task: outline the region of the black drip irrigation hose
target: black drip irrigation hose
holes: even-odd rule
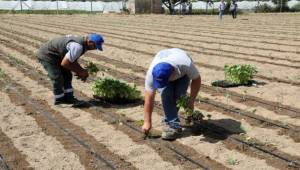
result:
[[[234,140],[249,146],[261,151],[269,154],[280,159],[285,161],[289,163],[290,166],[294,164],[296,166],[300,168],[300,164],[296,161],[290,160],[281,156],[277,154],[275,154],[267,150],[260,148],[253,144],[249,143],[248,143],[237,138],[231,137]],[[244,115],[261,121],[263,121],[279,127],[286,129],[290,129],[289,127],[283,126],[270,122],[255,118],[256,117],[250,117],[252,116]],[[194,160],[191,161],[190,158],[187,157],[183,155],[180,156],[184,157],[187,161],[188,160],[193,163],[194,163]],[[241,113],[234,110],[230,110],[239,114],[241,114]],[[122,122],[123,123],[130,127],[128,123]],[[202,168],[203,168],[201,164],[197,165],[199,164],[196,165]],[[169,149],[174,151],[176,153],[173,149],[174,148],[169,148]],[[224,108],[224,109],[229,110],[228,108]],[[142,133],[141,131],[138,132]],[[209,104],[211,104],[210,102]],[[218,107],[220,107],[219,105]]]
[[[88,145],[83,141],[81,140],[66,129],[63,128],[63,127],[53,120],[50,113],[44,110],[37,106],[39,104],[35,102],[36,103],[32,103],[32,102],[28,100],[27,103],[37,110],[40,110],[43,115],[47,118],[49,122],[55,126],[55,127],[64,131],[64,133],[71,137],[82,146],[86,149],[98,159],[106,163],[111,169],[115,169],[113,166],[98,154]],[[185,155],[179,151],[175,149],[168,146],[164,146],[174,152],[185,159],[203,169],[208,170],[208,168],[206,167],[194,160],[189,158]],[[140,134],[144,134],[143,132],[134,126],[131,125],[124,121],[121,122],[130,128],[140,133]],[[85,103],[91,106],[97,111],[103,112],[97,108],[97,106],[90,102],[86,101]],[[21,96],[18,91],[14,88],[9,88],[16,92],[19,96]],[[115,115],[114,117],[112,114],[108,114],[111,115],[109,116],[115,119]],[[157,142],[158,144],[158,141],[154,141]],[[155,140],[150,140],[153,141]]]
[[[227,137],[239,143],[241,143],[255,149],[273,156],[284,161],[288,163],[288,166],[296,168],[300,168],[300,164],[297,161],[291,160],[280,155],[273,153],[272,152],[265,149],[261,148],[256,145],[255,144],[246,142],[238,138],[230,136]],[[223,132],[216,131],[218,130],[214,128],[210,128],[209,126],[204,127],[207,129],[208,129],[214,133],[221,136],[225,135],[223,133]],[[194,123],[201,127],[203,126],[201,122],[196,120],[194,120],[193,123]],[[215,127],[220,128],[226,132],[229,131],[218,125],[213,124]],[[162,111],[162,110],[158,105],[160,104],[155,103],[156,106],[155,107],[160,110]],[[180,116],[181,119],[187,119],[181,115]]]
[[[176,149],[167,145],[163,145],[167,148],[172,151],[186,160],[199,167],[205,169],[203,170],[208,170],[210,169],[206,167],[200,163],[190,158],[186,155],[182,153]],[[137,132],[141,134],[142,135],[144,135],[144,132],[135,126],[134,126],[130,124],[125,121],[121,121],[123,120],[119,121],[124,124],[124,125]],[[98,108],[97,107],[97,106],[90,102],[85,102],[88,104],[93,107],[96,111],[100,112],[104,112]],[[158,140],[156,140],[149,138],[151,142],[160,143]],[[109,113],[109,115],[111,118],[116,119],[116,117],[111,113]]]
[[[243,144],[260,151],[273,156],[288,163],[288,166],[296,168],[300,168],[300,164],[296,161],[295,160],[291,160],[282,156],[267,150],[260,147],[259,147],[253,143],[250,143],[242,140],[238,138],[231,136],[229,136],[227,137],[235,141]],[[213,128],[211,128],[208,126],[207,125],[206,129],[208,129],[216,134],[223,136],[222,132],[220,132]],[[201,122],[199,121],[194,121],[194,123],[201,126]],[[228,131],[222,127],[215,125],[216,126],[219,128],[221,128],[226,131]]]
[[[56,122],[48,111],[44,110],[42,106],[40,106],[40,104],[35,101],[34,101],[26,96],[26,98],[25,100],[25,96],[20,94],[20,92],[15,88],[9,87],[9,90],[11,90],[17,94],[18,96],[19,97],[36,110],[38,110],[47,120],[50,123],[56,128],[64,132],[64,134],[70,137],[85,149],[90,153],[98,160],[105,163],[109,169],[116,170],[116,168],[109,162],[105,159],[99,154],[90,146],[78,137],[73,134],[73,133],[63,127],[63,126]]]
[[[10,169],[6,163],[4,158],[3,158],[1,154],[0,155],[0,169],[3,170],[10,170]]]
[[[249,100],[259,103],[270,106],[281,109],[293,112],[298,115],[300,116],[300,112],[292,108],[289,108],[289,106],[276,105],[263,101],[258,100],[254,98],[251,96],[245,98],[247,98],[247,100]],[[240,95],[236,94],[233,93],[229,91],[228,93],[233,96],[240,98],[243,98]],[[215,87],[211,86],[207,86],[208,89],[212,91],[218,92],[221,93],[216,89],[211,89]],[[229,90],[223,89],[224,90],[228,91]]]
[[[248,98],[248,100],[250,100],[260,103],[270,106],[275,107],[289,111],[293,112],[298,115],[300,115],[300,112],[294,109],[292,109],[288,107],[280,106],[280,105],[278,106],[265,102],[257,100],[253,98]],[[32,35],[24,34],[25,33],[21,34],[30,38],[31,36]],[[241,98],[240,96],[232,93],[230,93],[231,95]],[[214,91],[216,91],[215,88]],[[41,41],[40,39],[39,41]],[[280,125],[279,127],[281,127]]]
[[[217,104],[215,104],[211,102],[203,100],[199,101],[207,104],[212,105],[216,107],[224,109],[225,111],[229,111],[239,115],[242,115],[250,118],[253,119],[263,122],[267,123],[271,125],[279,127],[285,129],[290,130],[295,132],[299,132],[297,130],[293,129],[292,129],[289,127],[285,125],[280,125],[280,124],[265,120],[263,120],[254,116],[249,115],[245,113],[241,112],[238,111],[233,109],[227,108],[223,106],[221,106]]]

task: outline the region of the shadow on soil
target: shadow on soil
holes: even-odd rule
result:
[[[199,123],[193,125],[189,127],[184,130],[182,135],[181,138],[192,136],[196,136],[203,135],[205,139],[202,139],[202,141],[206,141],[211,143],[215,143],[221,140],[225,140],[230,136],[234,134],[238,134],[245,133],[245,132],[241,126],[241,123],[232,119],[221,119],[219,120],[204,120]],[[226,127],[226,129],[224,128],[222,127]]]
[[[242,86],[250,87],[255,86],[253,87],[258,86],[263,86],[267,84],[264,82],[259,82],[254,80],[250,80],[247,84],[234,84],[228,81],[224,80],[217,80],[219,81],[215,81],[210,84],[213,86],[225,88],[230,88]]]
[[[116,101],[118,102],[104,100],[99,98],[94,98],[96,99],[82,100],[78,105],[74,105],[73,107],[78,108],[88,108],[92,107],[97,106],[105,108],[128,108],[137,106],[145,104],[143,103],[145,102],[141,99],[134,100],[130,101]]]

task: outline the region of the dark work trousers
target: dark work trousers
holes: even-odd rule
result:
[[[55,100],[60,100],[64,97],[71,98],[73,98],[72,78],[72,74],[71,71],[63,67],[58,64],[54,64],[46,61],[44,60],[39,59],[39,61],[43,66],[48,73],[48,77],[50,78],[52,83],[54,96]]]
[[[237,10],[232,10],[231,12],[233,19],[235,19],[237,15]]]

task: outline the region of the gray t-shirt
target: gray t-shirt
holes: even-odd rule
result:
[[[72,63],[74,62],[81,56],[83,49],[82,45],[78,43],[74,42],[69,42],[66,47],[68,51],[66,54],[67,59]]]
[[[166,49],[158,52],[151,63],[146,75],[145,84],[145,90],[149,91],[153,91],[153,80],[152,71],[154,66],[159,63],[164,62],[171,64],[175,69],[175,76],[173,80],[170,81],[172,81],[176,80],[186,75],[191,79],[195,79],[199,77],[199,72],[198,70],[193,63],[191,59],[186,52],[180,49],[176,48],[171,48],[173,49]]]

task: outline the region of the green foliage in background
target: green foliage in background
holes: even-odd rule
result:
[[[234,84],[241,85],[245,85],[249,83],[249,82],[257,72],[256,67],[246,64],[240,64],[236,65],[232,65],[232,66],[225,65],[224,69],[225,73],[225,79],[230,82]]]
[[[141,97],[141,92],[136,89],[136,85],[133,86],[133,87],[121,81],[108,78],[103,78],[105,79],[98,78],[98,79],[94,81],[92,85],[92,89],[94,93],[96,96],[104,98],[104,99],[113,101],[116,100],[133,100],[140,99]]]
[[[293,12],[300,12],[300,2],[297,3],[297,4],[290,8],[290,11]]]

